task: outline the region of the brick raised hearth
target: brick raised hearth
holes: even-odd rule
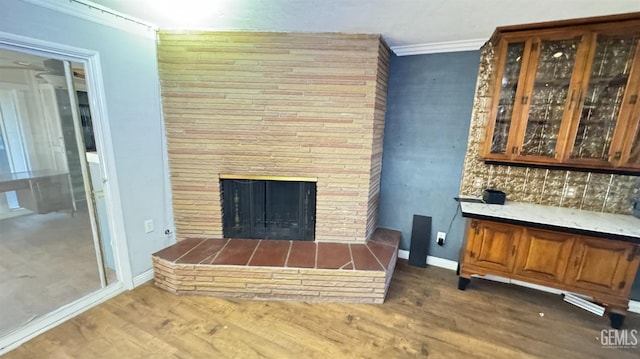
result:
[[[396,263],[401,232],[378,228],[370,240],[365,243],[324,243],[282,240],[212,239],[186,239],[153,255],[155,285],[173,293],[249,299],[290,300],[323,302],[383,303]]]

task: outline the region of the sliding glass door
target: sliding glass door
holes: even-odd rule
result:
[[[70,62],[63,59],[0,48],[0,319],[0,337],[19,329],[34,320],[105,287],[116,280],[115,266],[107,228],[108,220],[101,188],[104,176],[101,172],[100,154],[96,152],[89,99],[84,78],[84,64]]]

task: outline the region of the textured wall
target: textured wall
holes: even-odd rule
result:
[[[317,177],[316,241],[366,240],[376,225],[379,168],[385,106],[388,49],[376,35],[222,32],[176,32],[164,31],[159,33],[158,54],[162,95],[168,142],[174,212],[178,240],[188,237],[222,237],[221,208],[219,174]]]
[[[493,71],[493,48],[489,43],[482,48],[481,60],[470,130],[462,183],[460,193],[467,195],[481,195],[483,188],[496,188],[505,191],[508,200],[613,213],[631,214],[633,199],[640,194],[640,177],[538,168],[527,168],[498,165],[485,165],[480,155],[484,141],[485,133],[484,128],[488,119],[491,91],[491,79]],[[567,198],[566,193],[567,187],[575,187],[576,194],[575,198]]]
[[[458,195],[462,173],[478,67],[479,51],[451,53],[392,57],[389,84],[381,190],[380,226],[402,230],[402,249],[409,249],[413,215],[418,214],[432,217],[433,223],[431,236],[433,240],[437,231],[449,231],[445,247],[437,246],[432,239],[428,254],[438,257],[456,260],[463,236],[463,221],[458,214],[450,229],[449,224],[457,209],[457,203],[452,199]]]

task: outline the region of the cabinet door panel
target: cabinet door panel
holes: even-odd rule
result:
[[[628,294],[633,281],[639,257],[635,245],[623,242],[583,237],[578,240],[572,253],[566,278],[567,284],[580,288],[607,293]]]
[[[533,229],[527,229],[523,234],[518,245],[518,254],[514,272],[519,275],[559,283],[563,281],[568,261],[574,241],[574,236],[560,233]]]
[[[513,268],[515,254],[516,244],[520,236],[521,231],[518,227],[496,223],[473,221],[470,236],[470,244],[466,247],[471,249],[467,254],[465,260],[474,265],[490,269],[494,269],[506,272],[510,272]]]
[[[619,154],[616,159],[611,154],[611,146],[616,131],[622,132],[630,113],[630,106],[625,107],[629,102],[628,86],[640,35],[639,31],[620,34],[597,34],[590,55],[591,60],[587,67],[585,82],[587,86],[580,98],[581,108],[576,123],[577,127],[572,130],[572,149],[569,155],[570,159],[576,162],[581,161],[606,164],[611,160],[620,160]],[[617,127],[619,122],[621,127]]]
[[[529,81],[530,95],[524,101],[528,103],[524,125],[520,135],[520,148],[518,152],[519,158],[524,156],[538,158],[548,161],[560,160],[559,150],[563,134],[568,130],[568,123],[565,118],[570,118],[570,107],[575,88],[573,78],[579,78],[583,63],[579,58],[585,50],[579,51],[583,36],[579,35],[561,39],[543,39],[533,45],[537,48],[538,56],[535,63],[535,72],[531,73],[532,77]]]
[[[488,125],[491,130],[486,134],[491,140],[486,145],[485,152],[487,158],[511,158],[510,143],[509,139],[513,137],[512,133],[516,124],[512,119],[519,117],[520,104],[516,99],[522,91],[522,86],[520,86],[525,76],[524,74],[523,65],[528,57],[527,45],[531,41],[517,40],[504,40],[499,48],[500,54],[498,76],[501,80],[499,86],[496,86],[495,101],[493,105],[492,122]]]
[[[639,102],[637,90],[630,100],[631,102],[635,102],[635,107],[630,118],[631,119],[627,127],[622,147],[621,164],[623,167],[636,169],[640,169],[640,100]],[[638,46],[636,61],[636,67],[640,73],[640,46]],[[614,153],[614,161],[618,154],[618,153]]]

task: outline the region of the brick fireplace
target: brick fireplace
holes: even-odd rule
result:
[[[221,178],[312,178],[315,184],[315,243],[336,242],[349,246],[368,243],[377,227],[380,178],[389,58],[389,49],[378,35],[283,33],[160,31],[158,42],[158,54],[164,116],[166,126],[177,241],[223,238],[223,210]]]

